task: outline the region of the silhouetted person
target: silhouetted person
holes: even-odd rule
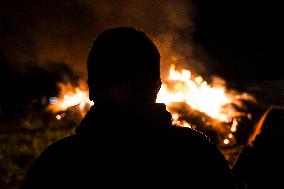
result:
[[[121,27],[107,30],[98,36],[91,48],[88,59],[88,83],[90,91],[90,96],[95,102],[83,120],[80,127],[76,128],[76,134],[60,140],[48,147],[32,165],[26,176],[23,188],[108,188],[112,187],[119,188],[154,188],[171,187],[178,188],[182,186],[189,188],[212,188],[225,189],[236,188],[228,163],[218,149],[201,133],[188,128],[172,126],[171,114],[167,112],[164,104],[156,104],[155,99],[161,85],[160,72],[160,55],[157,48],[143,32],[132,28]]]
[[[284,108],[271,108],[264,114],[255,128],[254,131],[249,139],[248,144],[244,149],[234,167],[234,171],[241,189],[253,189],[266,188],[273,189],[284,188],[284,177],[283,173],[284,169],[284,155],[283,151],[284,143]]]

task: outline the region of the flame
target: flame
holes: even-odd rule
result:
[[[73,87],[70,83],[66,84],[60,83],[58,85],[60,89],[61,93],[58,97],[51,97],[50,100],[50,104],[48,107],[48,109],[54,112],[66,111],[69,107],[76,106],[77,106],[83,117],[86,112],[86,108],[91,106],[95,103],[89,99],[88,95],[88,91],[85,86],[81,82],[80,87]],[[59,116],[57,115],[56,119],[60,120],[62,118],[58,119]]]
[[[176,70],[175,65],[171,65],[169,71],[168,77],[164,79],[156,100],[157,103],[165,103],[169,112],[171,112],[173,120],[173,124],[186,127],[192,127],[191,124],[184,120],[180,119],[181,115],[170,108],[175,106],[175,102],[182,102],[194,109],[206,114],[215,120],[230,124],[230,129],[229,127],[225,133],[219,126],[219,132],[223,132],[223,142],[226,146],[233,141],[234,137],[233,133],[237,132],[238,120],[238,116],[242,115],[246,115],[251,118],[251,114],[240,112],[234,108],[233,103],[239,107],[242,106],[242,99],[253,100],[253,97],[246,93],[238,93],[235,91],[231,91],[227,89],[223,81],[219,79],[218,81],[210,85],[200,76],[193,77],[191,71],[184,69],[180,71]],[[95,102],[89,100],[88,95],[88,91],[86,85],[81,83],[78,87],[74,87],[70,84],[65,84],[61,83],[59,86],[62,93],[57,97],[51,97],[48,109],[54,112],[64,111],[73,106],[77,107],[83,116],[94,103]],[[63,116],[58,116],[57,114],[56,119],[61,120]],[[201,120],[205,122],[205,117]],[[208,121],[206,123],[208,126]]]
[[[235,132],[238,122],[234,118],[239,113],[230,106],[227,106],[232,103],[239,104],[239,100],[252,98],[251,96],[245,93],[241,94],[230,94],[223,85],[211,86],[200,76],[193,78],[191,72],[185,69],[178,71],[175,69],[175,65],[171,65],[167,79],[163,81],[161,88],[157,96],[156,103],[165,103],[167,107],[171,107],[173,102],[184,102],[193,108],[205,113],[211,117],[226,122],[232,122],[232,132]],[[78,105],[79,108],[82,112],[86,106],[91,106],[95,103],[89,99],[87,87],[81,83],[79,87],[73,87],[70,83],[66,84],[60,83],[59,86],[61,93],[58,97],[50,97],[50,104],[47,108],[54,112],[65,111],[70,107]],[[177,121],[179,116],[177,113],[172,112],[173,120]]]
[[[191,78],[191,72],[188,70],[176,71],[175,66],[171,65],[168,78],[161,87],[161,88],[157,96],[157,102],[165,104],[170,107],[172,102],[184,102],[189,105],[193,108],[205,113],[211,117],[223,121],[229,121],[231,117],[223,108],[226,104],[230,104],[233,100],[225,93],[225,88],[221,86],[212,87],[205,82],[201,76],[194,77],[196,78]]]
[[[243,107],[242,100],[256,101],[251,95],[244,93],[239,93],[235,91],[227,89],[224,81],[219,78],[211,85],[209,84],[200,76],[193,77],[193,75],[189,70],[183,69],[180,71],[176,70],[175,65],[170,66],[168,77],[163,80],[163,84],[157,96],[157,102],[166,104],[168,109],[172,114],[173,124],[186,127],[193,127],[186,121],[178,118],[181,116],[170,107],[176,106],[175,102],[182,102],[194,109],[204,113],[218,121],[228,123],[228,128],[222,126],[217,128],[218,123],[210,123],[223,136],[223,144],[228,145],[234,141],[234,134],[237,130],[238,123],[238,117],[246,115],[251,120],[251,114],[249,113],[240,112],[240,107]],[[208,125],[208,123],[202,116],[202,121]],[[239,110],[235,108],[239,106]]]

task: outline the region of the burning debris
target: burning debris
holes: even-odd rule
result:
[[[234,134],[237,130],[237,127],[241,119],[251,119],[251,114],[247,112],[243,104],[243,101],[254,101],[254,98],[248,94],[244,93],[239,93],[235,91],[227,89],[224,82],[220,80],[210,85],[200,76],[193,77],[190,71],[184,69],[180,71],[176,70],[174,65],[171,65],[168,76],[164,81],[158,95],[157,102],[161,102],[166,104],[168,109],[173,115],[174,124],[181,126],[188,126],[201,131],[208,135],[216,143],[222,145],[235,145],[235,139]]]
[[[168,77],[163,79],[163,84],[157,96],[156,102],[161,103],[165,103],[169,112],[171,112],[173,120],[173,124],[178,126],[189,127],[203,132],[209,136],[212,141],[220,145],[234,145],[236,142],[235,134],[241,119],[251,119],[251,114],[247,111],[243,105],[243,101],[254,101],[254,98],[248,94],[244,93],[240,93],[227,89],[224,82],[215,82],[211,85],[209,84],[200,76],[193,77],[190,71],[184,69],[180,71],[176,70],[175,65],[171,65],[169,71]],[[94,102],[89,100],[88,95],[88,91],[86,85],[82,83],[77,87],[67,84],[60,83],[59,86],[61,93],[58,97],[51,97],[49,100],[50,103],[48,109],[57,114],[55,119],[60,120],[65,116],[64,112],[70,107],[76,107],[83,117]]]
[[[60,89],[60,93],[59,97],[50,97],[49,100],[49,104],[48,109],[55,113],[61,112],[62,111],[66,111],[69,107],[76,106],[77,108],[80,112],[82,116],[83,117],[91,106],[95,103],[89,99],[88,95],[88,91],[85,85],[82,83],[79,84],[79,87],[75,87],[73,86],[69,83],[65,84],[63,83],[59,83],[58,85]],[[57,113],[56,117],[59,121],[62,117],[62,115],[58,114]]]

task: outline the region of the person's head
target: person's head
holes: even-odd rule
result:
[[[88,72],[88,82],[90,93],[90,99],[94,100],[98,102],[102,101],[110,103],[154,103],[161,85],[160,72],[160,55],[158,49],[147,35],[143,31],[128,27],[119,27],[106,30],[97,37],[93,43],[90,50],[87,62]]]

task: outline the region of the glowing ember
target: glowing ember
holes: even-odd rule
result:
[[[172,113],[172,120],[173,118],[172,124],[181,126],[191,128],[191,125],[185,121],[183,120],[179,120],[179,115],[176,113]]]
[[[223,143],[224,141],[224,144],[229,144],[230,143],[229,139],[224,139]]]
[[[58,114],[57,113],[56,118],[57,120],[61,120],[62,116]]]
[[[237,120],[234,119],[231,127],[231,132],[236,132],[238,123]]]
[[[229,133],[228,138],[233,138],[233,134],[231,133]]]

